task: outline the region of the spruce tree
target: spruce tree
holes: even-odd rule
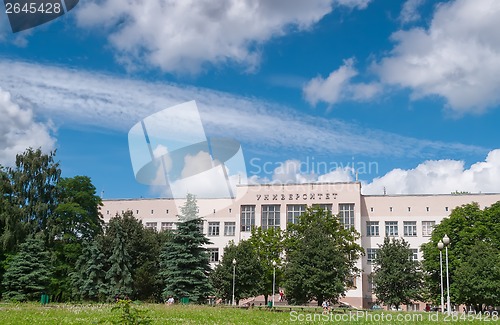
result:
[[[171,240],[166,243],[162,251],[161,258],[161,275],[164,282],[163,298],[173,296],[177,301],[182,298],[187,298],[191,301],[202,303],[212,292],[208,277],[210,270],[209,258],[207,250],[204,246],[211,243],[201,230],[202,220],[198,215],[198,209],[195,197],[189,193],[185,204],[181,209],[182,214],[179,218],[179,222]]]
[[[123,229],[119,224],[113,240],[113,252],[109,260],[110,268],[106,274],[106,279],[108,282],[108,296],[113,297],[118,296],[123,298],[125,296],[131,296],[133,291],[133,282],[131,272],[131,259],[126,247]]]
[[[42,293],[47,293],[48,288],[51,280],[51,272],[50,255],[45,249],[43,240],[30,238],[19,246],[19,252],[9,261],[2,283],[5,289],[4,298],[10,300],[21,301],[38,300]]]
[[[73,286],[76,290],[76,296],[84,300],[102,301],[107,293],[107,287],[105,281],[106,274],[105,269],[106,259],[100,248],[99,241],[94,241],[91,243],[85,243],[82,253],[76,264],[75,271],[72,275]]]

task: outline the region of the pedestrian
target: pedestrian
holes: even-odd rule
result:
[[[279,294],[280,298],[279,296],[279,302],[282,302],[283,300],[283,298],[284,294],[282,290],[280,290]]]

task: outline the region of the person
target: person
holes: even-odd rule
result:
[[[174,303],[174,298],[171,296],[170,296],[167,301],[167,304],[170,305]]]
[[[323,313],[325,314],[328,313],[328,309],[329,305],[327,301],[325,301],[327,300],[323,301],[322,305],[323,309]]]
[[[283,298],[284,294],[282,290],[280,290],[279,294],[280,298],[279,296],[279,302],[282,302],[283,300]]]

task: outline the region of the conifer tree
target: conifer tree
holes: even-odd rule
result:
[[[191,301],[202,303],[212,292],[208,277],[210,270],[209,260],[207,249],[203,246],[211,243],[201,230],[202,220],[198,215],[198,209],[195,197],[189,193],[185,204],[181,209],[182,214],[179,218],[179,222],[171,240],[166,243],[162,251],[161,258],[161,269],[160,274],[164,282],[163,298],[172,296],[177,300],[183,298],[187,298]]]
[[[50,255],[45,249],[43,240],[30,238],[19,246],[19,251],[9,262],[3,278],[3,285],[5,289],[3,296],[6,299],[18,301],[38,300],[42,293],[47,293],[51,278],[51,272]]]
[[[131,259],[126,247],[123,230],[119,223],[113,241],[113,252],[109,260],[110,268],[106,274],[106,279],[108,282],[108,294],[110,297],[121,296],[119,297],[127,296],[131,296],[133,291],[133,282],[131,272]]]
[[[105,282],[106,274],[105,269],[106,259],[99,246],[99,241],[94,241],[91,243],[85,243],[82,253],[76,264],[75,271],[72,275],[73,284],[76,290],[76,296],[84,300],[103,301],[107,293],[107,287]]]

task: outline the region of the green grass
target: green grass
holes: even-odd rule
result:
[[[177,305],[169,306],[157,304],[145,304],[137,305],[133,307],[148,310],[147,314],[154,324],[284,324],[297,323],[320,324],[332,323],[339,324],[397,324],[401,323],[412,324],[430,324],[453,323],[469,324],[500,323],[497,319],[491,317],[473,320],[472,317],[457,318],[454,323],[450,317],[447,322],[441,314],[437,320],[435,313],[420,313],[379,311],[375,312],[353,311],[335,311],[330,315],[321,315],[318,309],[308,308],[295,308],[296,312],[291,314],[289,308],[283,308],[281,312],[271,312],[262,308],[246,309],[189,305]],[[17,304],[11,303],[0,303],[0,324],[110,324],[118,318],[118,312],[111,310],[114,304],[51,304],[44,306],[34,303]]]

